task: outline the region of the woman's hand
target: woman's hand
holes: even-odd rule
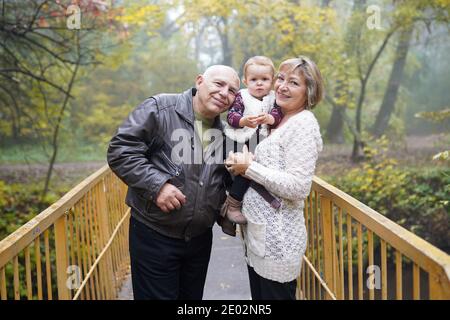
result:
[[[238,175],[245,175],[245,173],[247,169],[250,165],[254,158],[254,155],[250,152],[248,150],[247,146],[245,145],[244,144],[242,153],[240,152],[236,153],[230,152],[228,157],[225,161],[225,165],[228,171],[232,174],[237,176]]]

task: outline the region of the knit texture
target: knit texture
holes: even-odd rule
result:
[[[274,131],[258,145],[255,151],[255,159],[248,168],[245,174],[253,180],[265,186],[267,190],[280,199],[282,206],[278,209],[273,208],[251,187],[244,196],[242,211],[249,223],[241,229],[247,261],[261,277],[284,283],[293,280],[300,274],[301,263],[307,244],[307,233],[303,216],[304,201],[309,194],[318,154],[322,149],[322,140],[317,120],[312,112],[305,110],[289,118],[286,123]]]

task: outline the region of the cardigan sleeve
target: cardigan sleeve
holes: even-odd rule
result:
[[[289,125],[287,134],[283,138],[281,151],[285,160],[286,168],[282,170],[265,167],[256,161],[252,162],[244,174],[253,180],[265,186],[268,191],[282,198],[293,200],[303,200],[309,195],[317,158],[322,146],[322,142],[316,121],[308,117],[305,117]]]

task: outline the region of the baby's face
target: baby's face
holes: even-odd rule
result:
[[[272,88],[273,78],[273,74],[272,70],[270,66],[256,65],[251,65],[247,68],[244,81],[243,81],[247,88],[250,94],[257,99],[261,99],[265,96],[269,94],[269,93]]]

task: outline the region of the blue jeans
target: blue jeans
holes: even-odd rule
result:
[[[160,234],[131,217],[129,232],[129,246],[131,262],[131,270],[134,299],[139,300],[145,299],[160,300],[202,300],[203,292],[210,257],[212,242],[212,229],[205,233],[188,241],[168,237]]]

